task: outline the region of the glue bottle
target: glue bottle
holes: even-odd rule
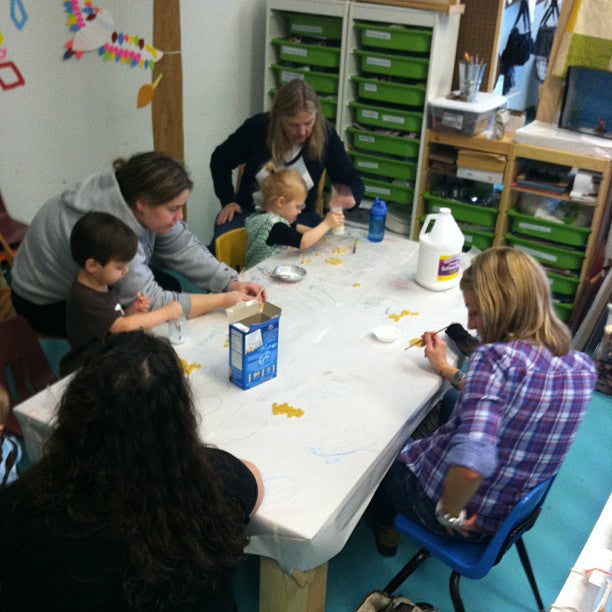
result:
[[[374,202],[370,210],[368,238],[370,241],[379,242],[383,240],[385,228],[385,224],[387,212],[387,208],[385,202],[376,197]]]
[[[460,279],[460,260],[464,237],[453,217],[449,208],[440,208],[439,212],[427,215],[419,235],[419,249],[416,279],[418,283],[428,289],[436,291],[449,289],[457,285]]]

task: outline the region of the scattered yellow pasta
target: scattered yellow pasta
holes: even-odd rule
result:
[[[197,363],[192,363],[190,364],[185,360],[181,358],[180,361],[181,366],[185,375],[190,375],[193,370],[201,368],[201,364],[196,362]]]
[[[335,257],[333,257],[325,259],[325,262],[331,265],[339,265],[343,263],[343,260],[339,258]]]
[[[299,418],[303,416],[304,412],[302,409],[296,408],[289,406],[287,402],[278,405],[275,401],[272,405],[272,411],[273,415],[286,414],[288,418],[295,417]]]

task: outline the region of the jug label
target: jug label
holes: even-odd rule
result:
[[[453,254],[455,255],[440,256],[438,270],[438,281],[448,281],[457,277],[460,269],[460,254]]]

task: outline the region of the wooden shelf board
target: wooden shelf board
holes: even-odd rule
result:
[[[441,1],[433,0],[429,2],[426,0],[354,0],[360,2],[398,6],[406,8],[410,8],[422,10],[426,10],[451,14],[463,14],[465,10],[465,5],[461,4],[459,0],[453,0]]]

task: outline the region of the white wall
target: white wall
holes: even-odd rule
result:
[[[70,38],[62,1],[24,2],[29,17],[21,32],[11,23],[9,2],[0,2],[0,30],[4,39],[1,46],[7,50],[6,60],[14,61],[25,79],[25,86],[0,92],[0,190],[11,215],[27,223],[47,199],[92,173],[106,168],[115,157],[151,149],[153,145],[150,105],[140,110],[135,105],[140,86],[151,81],[150,71],[105,62],[92,51],[79,60],[62,61],[64,43]],[[262,107],[265,0],[182,0],[181,14],[184,105],[185,162],[196,185],[188,207],[188,223],[201,238],[208,240],[219,204],[214,195],[208,166],[211,150],[248,116]],[[152,40],[152,1],[99,0],[95,4],[113,15],[117,30]]]

